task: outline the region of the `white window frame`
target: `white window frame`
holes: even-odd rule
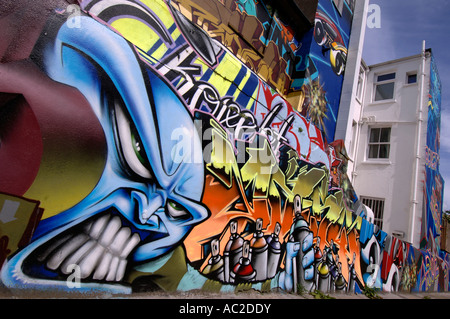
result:
[[[410,71],[412,72],[407,72],[406,74],[405,81],[405,85],[416,85],[418,82],[418,72],[416,71]],[[407,82],[409,81],[409,77],[415,75],[416,77],[416,81],[411,83]]]
[[[388,126],[370,125],[368,128],[367,145],[366,160],[369,161],[375,161],[385,163],[390,161],[390,158],[392,150],[392,126]],[[370,154],[371,146],[376,145],[380,146],[383,145],[388,145],[388,156],[386,157],[380,157],[380,148],[378,148],[378,153],[377,157],[370,157]],[[390,130],[389,135],[389,141],[387,142],[383,141],[383,142],[379,139],[381,139],[381,130],[384,129],[388,129]],[[372,130],[374,130],[375,129],[380,129],[380,135],[378,141],[371,141]]]
[[[388,72],[378,73],[374,75],[374,80],[373,91],[372,102],[375,103],[382,103],[387,101],[391,101],[395,100],[396,82],[397,74],[398,73],[394,71],[390,71]],[[392,96],[393,97],[384,99],[376,100],[377,91],[377,87],[380,85],[384,85],[392,83],[393,83],[393,91]],[[383,80],[379,80],[379,77],[385,76],[390,74],[394,74],[394,78],[392,79]]]
[[[362,66],[361,65],[358,77],[356,93],[356,99],[361,103],[362,103],[363,95],[365,87],[366,76],[364,67]]]

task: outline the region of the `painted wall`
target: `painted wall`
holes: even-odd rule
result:
[[[228,0],[211,2],[207,0],[180,0],[172,2],[187,18],[207,32],[209,36],[221,43],[251,70],[256,73],[269,86],[288,99],[297,111],[321,130],[327,141],[333,141],[334,137],[350,34],[354,6],[346,1],[342,1],[342,7],[339,11],[332,0],[318,1],[314,24],[305,34],[296,34],[291,26],[285,22],[285,17],[276,14],[279,10],[268,2],[250,0],[242,1]]]
[[[1,100],[0,195],[1,280],[8,288],[80,291],[93,290],[127,293],[161,289],[167,291],[199,289],[211,291],[230,291],[250,289],[265,291],[278,288],[288,291],[309,290],[359,292],[367,286],[391,290],[448,290],[448,255],[437,256],[432,250],[418,250],[388,235],[355,214],[360,204],[345,174],[347,157],[342,141],[326,140],[320,126],[297,110],[276,90],[245,65],[220,41],[193,23],[183,13],[191,2],[92,0],[75,5],[54,1],[25,8],[17,2],[11,3],[0,23],[17,32],[2,38],[2,59],[0,77]],[[243,6],[241,2],[208,1],[210,8],[218,7]],[[319,9],[333,8],[330,1],[320,1]],[[24,24],[19,30],[13,26],[18,20]]]
[[[439,171],[440,130],[441,124],[441,84],[437,67],[433,55],[430,64],[430,80],[428,106],[428,115],[427,136],[425,156],[425,188],[426,206],[423,226],[423,238],[420,246],[426,247],[432,245],[440,246],[440,238],[442,221],[443,203],[444,181]]]
[[[344,75],[345,65],[347,58],[354,7],[346,1],[333,1],[325,0],[318,3],[314,27],[304,36],[299,49],[296,54],[297,58],[295,70],[292,77],[291,96],[294,96],[300,92],[301,99],[298,105],[298,111],[322,130],[323,134],[328,141],[333,141],[335,133]],[[343,8],[339,11],[334,3],[341,3]],[[305,78],[302,74],[308,74]]]

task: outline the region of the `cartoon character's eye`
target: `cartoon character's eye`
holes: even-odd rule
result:
[[[126,163],[133,172],[144,178],[152,179],[150,164],[140,137],[135,127],[125,114],[121,106],[116,104],[115,109],[117,132],[123,157]]]
[[[135,154],[139,161],[142,165],[147,166],[148,161],[147,160],[147,156],[143,147],[142,142],[135,128],[133,127],[131,131],[131,140],[133,149]]]
[[[190,217],[189,213],[183,206],[176,202],[168,199],[166,207],[167,205],[166,210],[169,216],[174,219],[186,219]]]

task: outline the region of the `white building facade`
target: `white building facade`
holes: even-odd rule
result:
[[[374,223],[387,233],[419,247],[423,236],[422,223],[426,202],[424,191],[427,139],[427,120],[430,82],[431,50],[423,50],[420,54],[396,60],[369,66],[361,62],[357,87],[350,101],[350,113],[348,117],[346,133],[340,136],[345,142],[349,157],[348,175],[360,200],[374,212]]]

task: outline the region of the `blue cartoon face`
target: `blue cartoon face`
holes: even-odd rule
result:
[[[3,277],[5,283],[34,281],[29,278],[65,279],[72,269],[71,265],[79,265],[82,277],[88,281],[117,282],[123,280],[127,267],[133,264],[141,264],[162,256],[180,244],[193,227],[208,218],[208,211],[200,203],[203,190],[204,176],[201,144],[190,113],[171,87],[158,76],[156,72],[139,60],[133,49],[122,37],[92,19],[82,17],[81,28],[71,29],[65,23],[59,31],[52,49],[47,50],[45,71],[55,80],[78,88],[89,101],[103,128],[108,148],[108,152],[104,171],[97,185],[87,197],[68,210],[42,221],[36,230],[33,242],[11,260]]]

